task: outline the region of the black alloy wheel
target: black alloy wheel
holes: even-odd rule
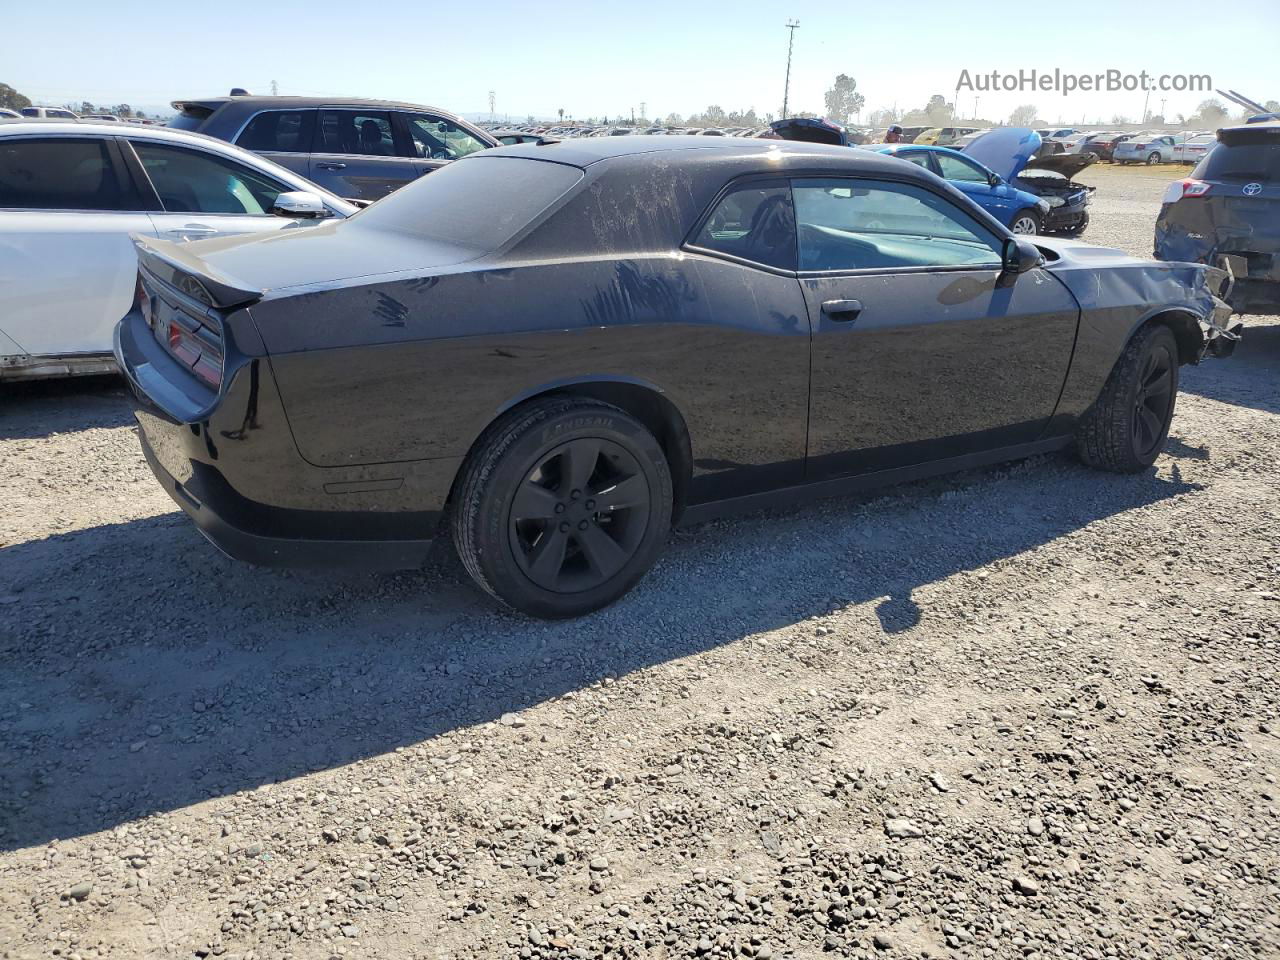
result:
[[[541,458],[527,474],[513,498],[509,526],[511,548],[521,570],[538,586],[555,593],[576,593],[600,586],[618,573],[634,555],[642,542],[649,518],[651,494],[647,480],[635,456],[615,442],[594,437],[583,437],[560,445]]]
[[[530,615],[550,619],[579,616],[609,605],[631,589],[655,562],[670,529],[674,498],[672,479],[664,450],[648,428],[624,410],[597,400],[570,396],[551,396],[519,406],[491,424],[468,457],[456,483],[452,511],[453,538],[464,567],[480,587],[505,604]]]
[[[1164,443],[1174,402],[1174,372],[1176,361],[1165,344],[1158,344],[1146,353],[1135,393],[1131,432],[1134,452],[1139,460],[1153,459]]]
[[[1089,465],[1114,472],[1135,473],[1150,467],[1165,447],[1175,407],[1179,380],[1179,358],[1178,343],[1170,328],[1160,323],[1151,323],[1137,331],[1126,346],[1092,407],[1081,419],[1076,431],[1076,445],[1081,458]]]

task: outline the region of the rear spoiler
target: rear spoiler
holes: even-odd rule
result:
[[[217,272],[197,256],[190,252],[187,244],[134,235],[133,240],[137,253],[140,268],[166,284],[189,297],[207,305],[223,309],[249,305],[260,300],[265,292]]]

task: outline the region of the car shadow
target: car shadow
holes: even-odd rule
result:
[[[127,402],[127,389],[124,379],[117,375],[105,375],[6,383],[0,383],[0,439],[36,439],[59,433],[127,425],[133,422],[132,410]]]
[[[928,585],[1027,551],[1113,515],[1185,495],[1197,486],[1152,472],[1126,478],[1092,472],[1064,456],[1050,456],[862,496],[676,531],[657,567],[634,592],[607,610],[571,622],[543,623],[503,611],[472,587],[449,550],[425,570],[391,575],[339,575],[266,570],[223,559],[178,512],[86,529],[0,548],[0,755],[0,849],[16,849],[107,829],[149,815],[385,753],[543,702],[599,682],[843,608],[880,628],[887,645],[902,631],[950,625],[956,599],[932,622]]]
[[[1243,337],[1232,356],[1225,360],[1207,360],[1198,366],[1183,369],[1179,388],[1183,391],[1239,406],[1244,406],[1280,414],[1280,320],[1246,316]]]

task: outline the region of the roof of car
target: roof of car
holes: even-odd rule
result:
[[[384,109],[421,110],[453,116],[451,111],[423,104],[365,98],[298,96],[243,95],[245,96],[232,96],[190,97],[173,101],[171,105],[180,110],[185,103],[209,106],[228,103],[242,103],[258,109],[313,107],[376,107]]]
[[[747,137],[649,136],[640,135],[628,137],[598,137],[542,143],[526,143],[473,153],[466,160],[505,156],[554,161],[584,168],[605,161],[611,166],[623,165],[632,176],[637,168],[667,168],[677,164],[685,174],[701,167],[716,178],[761,173],[767,168],[780,174],[837,168],[846,172],[936,182],[936,178],[917,164],[858,148],[787,140],[755,140]]]
[[[28,132],[38,132],[44,134],[58,134],[63,133],[82,137],[97,133],[111,137],[147,138],[176,141],[194,141],[224,148],[231,145],[225,141],[198,133],[157,125],[124,125],[118,122],[88,119],[73,121],[57,118],[23,118],[19,120],[9,120],[1,129],[5,135],[13,136]]]

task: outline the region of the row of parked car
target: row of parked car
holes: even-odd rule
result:
[[[132,235],[184,240],[279,230],[318,220],[340,220],[408,183],[456,159],[503,144],[497,133],[433,107],[391,102],[235,95],[175,101],[176,117],[167,128],[60,116],[0,121],[0,232],[11,254],[1,261],[0,378],[51,376],[110,370],[108,334],[131,295]],[[864,146],[912,163],[949,182],[1016,234],[1081,235],[1088,225],[1092,188],[1072,178],[1098,156],[1018,127],[979,132],[956,127],[941,133],[958,136],[951,148],[922,142]],[[827,121],[799,118],[771,124],[760,136],[850,145],[847,131]],[[1258,269],[1256,260],[1234,265],[1241,276]],[[543,143],[553,139],[553,129],[527,135]]]
[[[137,125],[155,125],[158,121],[148,118],[131,117],[123,118],[117,115],[108,113],[80,114],[65,108],[38,106],[30,106],[14,110],[0,107],[0,119],[52,119],[76,121],[81,120],[126,123]]]

